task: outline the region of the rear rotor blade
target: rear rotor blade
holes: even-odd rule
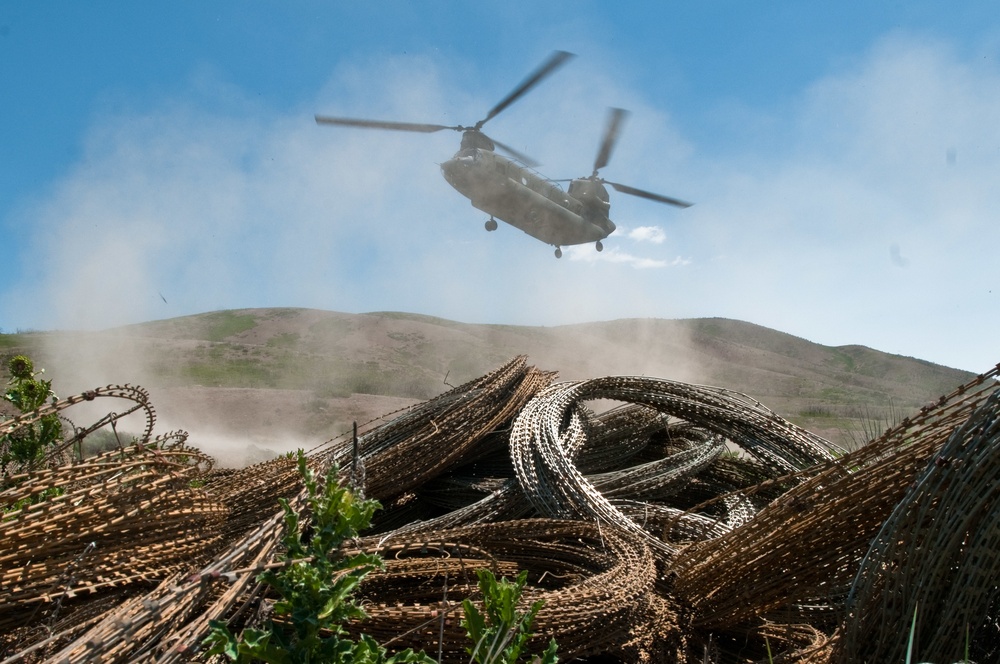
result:
[[[462,131],[463,127],[432,124],[411,123],[343,118],[316,115],[315,119],[318,124],[324,124],[390,130],[429,133],[447,129]]]
[[[495,106],[483,120],[476,124],[476,129],[480,127],[505,109],[574,55],[564,51],[555,51],[544,64],[529,76],[514,90]]]
[[[685,208],[692,206],[693,204],[688,202],[635,188],[627,185],[601,180],[603,182],[611,186],[616,190],[620,192],[675,206]]]
[[[611,108],[609,112],[608,120],[600,148],[594,164],[594,175],[608,163],[612,151],[619,137],[622,123],[629,112],[619,108]]]
[[[518,151],[513,148],[494,139],[490,138],[496,146],[509,154],[522,163],[532,168],[539,166],[539,163],[526,155]]]

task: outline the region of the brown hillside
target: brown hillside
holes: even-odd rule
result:
[[[828,347],[750,323],[725,319],[632,319],[552,327],[465,324],[416,314],[390,313],[349,314],[305,309],[254,309],[206,313],[91,333],[41,333],[0,336],[2,353],[23,349],[36,355],[39,365],[47,367],[59,394],[69,394],[107,383],[134,383],[149,389],[163,425],[190,430],[193,442],[235,465],[277,451],[318,444],[349,429],[351,421],[366,421],[435,395],[486,372],[515,355],[525,354],[536,367],[558,371],[561,379],[571,380],[613,375],[647,375],[727,388],[749,395],[790,420],[843,445],[859,442],[971,378],[969,373],[857,346]]]

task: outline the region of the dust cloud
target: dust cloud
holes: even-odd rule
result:
[[[715,107],[705,114],[734,137],[732,144],[698,144],[680,123],[596,61],[581,76],[569,66],[488,124],[489,133],[544,162],[541,171],[555,179],[589,174],[609,105],[633,111],[603,177],[694,201],[695,207],[681,211],[614,194],[612,215],[620,229],[599,255],[590,245],[573,249],[557,262],[550,249],[507,226],[487,235],[483,216],[441,179],[437,166],[457,149],[459,137],[447,131],[430,136],[316,127],[314,113],[449,124],[476,121],[517,82],[479,81],[432,56],[392,57],[338,67],[316,97],[291,108],[268,108],[232,86],[198,78],[188,96],[95,118],[79,163],[53,185],[46,199],[22,206],[20,221],[34,232],[32,273],[0,294],[0,312],[17,312],[24,328],[90,331],[220,309],[289,306],[353,312],[406,310],[469,323],[562,326],[590,321],[631,319],[601,335],[580,332],[581,353],[550,351],[529,360],[568,379],[615,374],[650,375],[701,383],[707,370],[682,331],[651,320],[717,316],[750,321],[829,345],[856,343],[980,372],[997,361],[981,331],[1000,321],[1000,307],[987,306],[985,276],[968,274],[968,265],[992,265],[1000,191],[995,185],[997,130],[997,72],[964,59],[949,47],[903,36],[887,39],[849,68],[823,77],[778,110]],[[155,382],[150,341],[124,335],[75,335],[70,342],[52,333],[46,363],[62,395],[110,383],[136,383],[149,389],[160,419],[156,430],[200,428],[217,447],[286,449],[287,439],[256,439],[266,420],[281,421],[273,405],[242,399],[252,430],[216,430],[183,399]],[[194,100],[215,94],[230,112],[205,110]],[[906,270],[885,255],[892,245],[905,247]],[[949,164],[940,158],[946,146],[961,152],[962,159]]]
[[[223,467],[242,466],[299,449],[311,449],[339,431],[311,435],[299,429],[301,405],[310,397],[298,391],[221,388],[165,384],[156,367],[150,364],[151,358],[163,358],[163,340],[135,336],[127,329],[102,332],[52,333],[43,336],[43,347],[39,364],[47,368],[46,377],[53,381],[53,390],[62,398],[109,385],[130,385],[140,387],[148,393],[155,415],[154,436],[182,430],[189,434],[188,443],[213,456]],[[133,401],[110,397],[75,405],[63,413],[76,427],[88,427],[110,413],[122,413],[133,407]],[[126,443],[146,427],[145,411],[139,410],[115,423],[120,439]],[[176,354],[192,349],[199,341],[170,341],[170,352]]]

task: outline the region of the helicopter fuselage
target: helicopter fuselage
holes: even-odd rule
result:
[[[458,191],[470,200],[474,207],[544,242],[558,247],[600,241],[612,233],[616,228],[609,218],[608,193],[600,183],[587,179],[574,180],[567,191],[529,168],[488,149],[467,146],[441,165],[443,176]]]

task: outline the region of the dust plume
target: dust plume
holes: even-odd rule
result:
[[[35,230],[33,275],[0,294],[3,317],[37,329],[97,329],[218,309],[291,305],[341,311],[413,311],[466,322],[553,325],[622,318],[724,317],[750,321],[830,345],[857,343],[977,371],[996,363],[995,352],[979,333],[1000,315],[990,277],[967,267],[990,264],[997,238],[997,157],[1000,74],[990,63],[971,62],[948,45],[894,34],[852,62],[818,79],[789,102],[765,110],[726,105],[707,109],[706,121],[725,129],[729,142],[694,141],[683,124],[599,62],[589,62],[581,74],[570,65],[490,122],[489,133],[544,162],[540,172],[557,179],[589,174],[608,105],[632,110],[604,177],[691,200],[697,205],[680,211],[629,196],[613,195],[612,217],[620,228],[599,254],[590,245],[573,248],[558,262],[548,248],[507,225],[487,235],[481,214],[443,181],[436,167],[459,147],[454,132],[426,135],[316,127],[314,113],[452,124],[478,119],[518,81],[519,70],[507,82],[485,81],[436,55],[386,57],[338,66],[315,98],[285,109],[268,108],[223,81],[195,77],[189,96],[107,114],[93,122],[82,161],[53,186],[47,199],[23,208],[24,225]],[[905,247],[906,270],[885,253],[891,246]],[[214,94],[224,98],[209,111],[197,101]],[[962,159],[943,159],[949,148]]]

